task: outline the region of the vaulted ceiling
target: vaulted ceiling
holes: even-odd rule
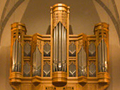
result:
[[[2,11],[1,9],[0,16],[1,16],[0,25],[0,31],[1,33],[0,38],[1,36],[3,31],[10,17],[14,14],[14,17],[18,17],[16,13],[18,12],[15,12],[18,7],[20,7],[21,4],[25,3],[26,4],[26,8],[21,7],[23,10],[24,11],[22,17],[20,21],[26,24],[28,30],[29,30],[28,34],[32,34],[36,32],[43,34],[44,34],[49,30],[50,20],[50,6],[51,6],[59,2],[64,3],[67,5],[69,5],[71,7],[70,12],[70,27],[74,34],[80,33],[82,32],[88,34],[94,33],[90,31],[93,30],[95,24],[101,22],[105,22],[109,23],[109,20],[106,19],[105,21],[101,20],[100,17],[99,12],[100,12],[97,8],[98,4],[101,6],[108,15],[112,21],[114,25],[119,36],[120,36],[119,32],[120,30],[119,28],[120,24],[118,9],[119,7],[116,6],[118,1],[119,0],[73,0],[53,0],[49,2],[47,1],[49,0],[4,0],[4,2],[1,1],[2,6],[1,7]],[[13,22],[17,22],[18,21],[14,18]],[[88,30],[89,28],[89,32]]]

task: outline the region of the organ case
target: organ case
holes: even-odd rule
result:
[[[9,78],[11,86],[16,90],[28,90],[26,89],[33,90],[90,90],[88,89],[97,90],[105,90],[108,86],[110,81],[109,72],[109,28],[108,24],[104,23],[99,23],[95,25],[94,31],[94,35],[87,35],[82,33],[77,35],[73,35],[69,34],[69,16],[70,10],[69,12],[70,7],[64,4],[59,3],[51,7],[51,31],[49,35],[41,35],[37,33],[33,35],[26,35],[27,30],[26,29],[25,25],[21,23],[13,23],[11,26],[11,57],[10,78]]]

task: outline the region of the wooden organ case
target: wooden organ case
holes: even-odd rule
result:
[[[59,3],[51,7],[51,33],[48,35],[41,35],[37,33],[33,35],[26,35],[27,30],[26,29],[25,25],[21,23],[15,23],[11,25],[11,60],[10,75],[9,79],[10,81],[10,85],[16,90],[105,90],[108,86],[110,81],[109,72],[109,41],[108,43],[109,35],[108,24],[104,23],[100,23],[96,25],[95,26],[94,31],[94,35],[86,35],[82,33],[78,35],[70,35],[69,32],[69,8],[67,5]]]

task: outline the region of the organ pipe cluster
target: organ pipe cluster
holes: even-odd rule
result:
[[[65,86],[67,84],[67,80],[72,81],[72,79],[82,85],[88,81],[89,77],[92,77],[91,81],[98,81],[98,83],[108,83],[109,81],[109,29],[109,25],[105,23],[100,23],[95,25],[94,31],[94,35],[87,35],[82,33],[78,35],[70,35],[69,32],[69,10],[70,8],[64,4],[55,4],[55,5],[51,7],[51,33],[48,35],[41,35],[37,33],[33,35],[26,35],[27,30],[26,29],[25,25],[20,23],[15,23],[11,25],[11,53],[10,81],[12,83],[21,83],[23,79],[23,77],[27,79],[24,80],[32,81],[29,83],[33,83],[37,85],[41,83],[41,82],[44,83],[44,77],[48,77],[46,78],[51,81],[54,86],[58,86],[61,85]],[[27,77],[32,77],[28,79]],[[72,78],[67,78],[69,77],[74,77]]]

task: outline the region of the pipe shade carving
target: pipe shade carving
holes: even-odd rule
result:
[[[91,64],[89,66],[89,76],[92,77],[96,77],[96,67],[95,63],[91,62]]]
[[[96,56],[96,47],[94,43],[91,43],[89,46],[89,56]]]
[[[31,45],[28,43],[27,42],[24,46],[24,56],[31,56]]]
[[[29,64],[26,62],[23,67],[23,76],[26,77],[30,77],[30,64]]]
[[[69,56],[76,56],[76,47],[75,43],[72,42],[69,46]]]
[[[45,43],[44,48],[44,56],[48,56],[49,57],[50,56],[51,46],[47,43]]]
[[[72,62],[69,66],[69,77],[76,77],[76,65]]]
[[[50,77],[50,66],[48,62],[45,62],[44,66],[43,67],[43,76],[46,77]]]

